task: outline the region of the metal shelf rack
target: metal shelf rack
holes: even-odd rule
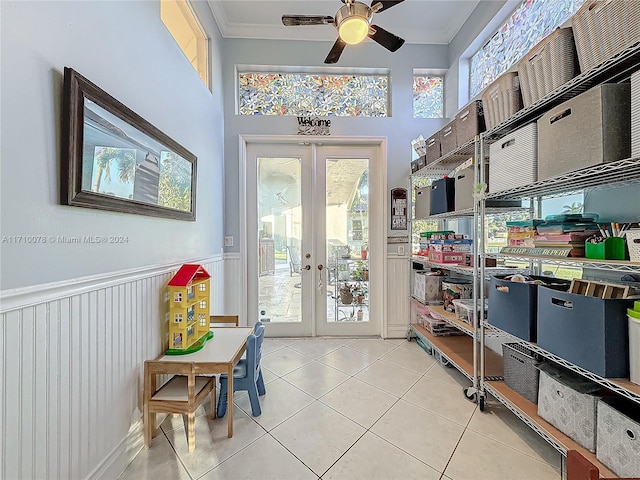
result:
[[[594,166],[534,183],[523,187],[488,194],[477,203],[478,214],[475,218],[479,248],[479,278],[485,277],[484,258],[493,258],[538,265],[549,264],[626,272],[640,272],[640,262],[598,260],[579,258],[542,257],[524,254],[487,254],[483,242],[485,235],[484,219],[488,212],[485,204],[487,199],[539,199],[565,195],[582,190],[634,184],[640,185],[640,158],[631,158]],[[510,388],[503,382],[492,380],[486,369],[486,359],[484,353],[485,335],[489,329],[522,344],[542,356],[604,386],[619,395],[640,405],[640,386],[633,384],[627,379],[613,379],[600,377],[530,343],[512,336],[487,323],[481,309],[478,339],[479,389],[477,393],[480,409],[483,410],[485,396],[490,393],[561,453],[566,455],[567,450],[576,449],[596,465],[605,476],[616,477],[591,454],[538,416],[535,405]],[[484,162],[489,145],[518,128],[536,120],[550,109],[601,83],[623,81],[640,68],[640,41],[601,65],[575,78],[480,136],[480,163]],[[482,281],[480,287],[480,301],[484,301],[486,294]],[[482,164],[478,170],[480,182],[484,182],[484,168]]]

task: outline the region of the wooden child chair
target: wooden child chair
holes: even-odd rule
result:
[[[239,317],[236,315],[210,315],[210,328],[213,328],[214,326],[235,327],[239,327]]]
[[[211,415],[215,419],[215,406],[216,378],[211,376],[198,376],[199,370],[195,363],[164,361],[146,361],[144,365],[144,372],[143,415],[145,448],[150,448],[151,441],[155,434],[156,413],[167,413],[187,415],[186,433],[189,452],[193,452],[195,445],[195,411],[208,395],[211,394]],[[157,389],[157,376],[175,374],[175,375]]]

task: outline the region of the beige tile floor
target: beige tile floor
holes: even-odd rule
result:
[[[163,423],[149,450],[141,450],[122,475],[121,479],[285,480],[324,479],[367,480],[379,479],[464,480],[560,480],[561,456],[502,405],[489,399],[484,413],[463,397],[462,389],[470,382],[456,370],[440,366],[414,343],[403,340],[354,339],[269,339],[265,340],[262,363],[267,393],[261,398],[262,416],[252,417],[247,394],[240,391],[235,398],[233,439],[227,438],[227,418],[210,420],[202,406],[196,421],[196,445],[194,453],[188,454],[183,421],[180,416],[170,416]]]

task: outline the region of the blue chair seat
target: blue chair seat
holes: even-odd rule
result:
[[[241,359],[233,372],[233,392],[245,390],[248,392],[253,416],[261,416],[261,409],[258,397],[266,393],[260,365],[265,328],[261,322],[257,322],[254,328],[254,333],[248,336],[246,344],[246,359]],[[218,417],[222,417],[226,414],[228,398],[228,380],[227,375],[220,375],[220,392],[216,412]]]
[[[234,369],[233,374],[234,379],[238,378],[242,378],[246,376],[247,374],[247,366],[246,359],[241,359],[238,364]]]

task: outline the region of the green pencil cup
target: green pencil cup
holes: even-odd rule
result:
[[[625,260],[625,242],[624,238],[618,237],[607,237],[604,242],[598,243],[594,243],[586,242],[585,247],[585,252],[586,258],[608,260]]]

